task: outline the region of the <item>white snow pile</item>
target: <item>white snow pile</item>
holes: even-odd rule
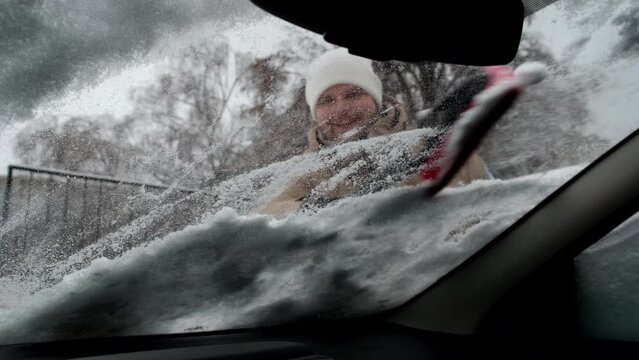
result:
[[[203,216],[229,206],[242,215],[251,213],[270,201],[292,182],[313,172],[328,172],[332,176],[323,176],[300,210],[311,214],[334,200],[329,194],[339,184],[349,181],[353,188],[353,196],[376,192],[394,186],[416,170],[423,162],[416,150],[425,138],[437,133],[431,129],[418,129],[359,141],[347,142],[316,153],[298,156],[233,178],[218,184],[209,191],[203,191],[184,198],[175,187],[160,194],[142,192],[129,198],[122,206],[119,213],[112,214],[108,221],[115,221],[122,217],[126,219],[131,211],[147,213],[115,231],[105,234],[97,241],[81,249],[74,248],[74,238],[66,239],[63,233],[51,227],[56,225],[47,222],[46,207],[32,208],[30,218],[39,219],[40,223],[24,224],[24,220],[18,215],[0,227],[0,237],[7,238],[16,233],[22,238],[25,225],[29,225],[29,246],[26,252],[8,242],[0,242],[0,277],[12,274],[28,274],[31,279],[23,280],[40,282],[34,286],[49,286],[60,281],[62,277],[88,265],[91,261],[103,257],[113,258],[134,247],[182,229],[188,225],[200,223]]]
[[[319,211],[294,214],[283,220],[277,220],[270,216],[242,214],[228,207],[204,216],[199,223],[128,250],[113,259],[98,258],[82,269],[67,275],[57,284],[29,295],[9,296],[0,303],[0,344],[70,338],[212,330],[274,324],[319,317],[346,317],[367,315],[392,308],[415,296],[484,245],[578,171],[580,166],[505,181],[482,180],[460,188],[447,188],[435,198],[424,200],[423,186],[396,188],[334,202]],[[9,277],[2,280],[4,297],[14,285]]]
[[[156,201],[150,201],[148,194],[131,200],[126,206],[148,210],[148,214],[137,219],[115,232],[107,234],[94,243],[76,252],[58,251],[65,246],[58,245],[51,235],[43,234],[47,237],[35,243],[26,255],[1,259],[5,252],[0,252],[0,277],[5,275],[1,271],[8,268],[14,274],[29,274],[29,279],[23,280],[40,282],[33,287],[47,287],[62,280],[64,276],[87,266],[93,260],[103,257],[114,258],[135,247],[202,221],[202,217],[226,207],[232,208],[240,215],[250,214],[273,199],[292,182],[307,174],[329,170],[330,176],[323,176],[298,212],[312,214],[335,200],[330,196],[335,187],[348,181],[355,197],[394,187],[421,166],[419,148],[423,148],[423,139],[438,133],[431,129],[418,129],[394,134],[341,144],[313,154],[297,156],[222,182],[207,192],[200,192],[178,201],[170,200],[174,190],[170,190],[158,196]],[[0,227],[0,235],[10,226]],[[46,219],[43,212],[38,218]],[[49,223],[41,226],[48,229]],[[123,209],[124,217],[128,213]]]

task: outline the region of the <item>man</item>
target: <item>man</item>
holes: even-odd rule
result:
[[[414,122],[409,119],[403,106],[392,99],[383,98],[381,79],[374,73],[370,60],[349,54],[347,50],[341,48],[327,52],[319,57],[309,65],[306,75],[305,96],[310,113],[310,127],[308,133],[308,153],[349,141],[360,140],[416,128]],[[335,174],[335,169],[324,169],[304,176],[291,184],[271,202],[260,208],[258,212],[282,217],[298,209],[315,187]],[[483,162],[477,155],[473,155],[462,169],[452,184],[467,183],[475,179],[488,177]],[[347,184],[341,184],[332,191],[332,199],[342,198],[353,193],[353,187]],[[418,174],[401,184],[406,185],[418,184],[422,180]]]

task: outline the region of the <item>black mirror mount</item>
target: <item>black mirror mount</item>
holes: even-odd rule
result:
[[[453,0],[431,1],[421,4],[408,0],[394,0],[385,5],[379,5],[369,1],[317,0],[295,1],[267,0],[251,0],[254,4],[268,12],[294,24],[323,35],[327,42],[347,48],[351,53],[376,60],[427,61],[479,66],[505,64],[513,59],[519,46],[524,18],[524,6],[520,0],[483,1]]]

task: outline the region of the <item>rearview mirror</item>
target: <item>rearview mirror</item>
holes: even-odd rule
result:
[[[451,0],[422,2],[419,6],[413,0],[393,0],[381,5],[368,1],[318,0],[297,1],[265,0],[250,0],[257,6],[270,13],[294,24],[323,35],[327,42],[347,48],[351,53],[376,60],[429,61],[469,65],[493,65],[509,63],[516,54],[521,36],[525,8],[520,0],[484,1]]]

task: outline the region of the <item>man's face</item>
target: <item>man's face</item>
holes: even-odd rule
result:
[[[318,128],[324,136],[330,140],[336,139],[345,133],[353,129],[361,126],[365,124],[375,116],[377,108],[374,99],[364,90],[354,85],[348,84],[339,84],[326,89],[320,96],[315,107],[315,120]]]

